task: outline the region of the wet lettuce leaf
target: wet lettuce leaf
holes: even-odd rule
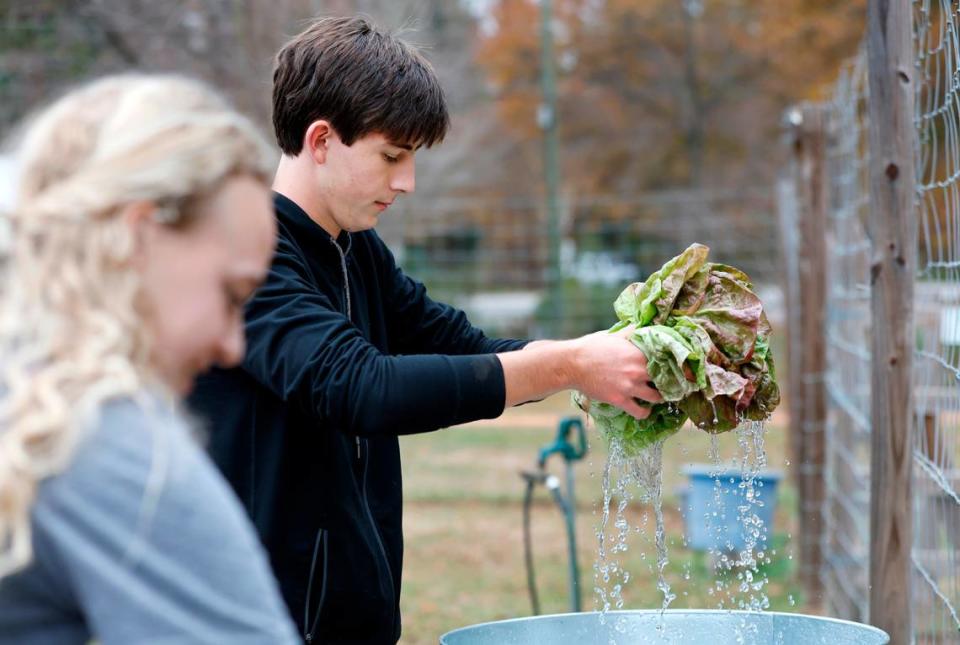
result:
[[[740,270],[725,264],[707,262],[709,247],[695,243],[642,282],[627,286],[613,304],[619,321],[610,329],[611,333],[633,325],[631,340],[647,356],[649,376],[666,402],[654,405],[648,418],[639,420],[613,405],[590,401],[580,393],[575,393],[574,401],[592,417],[604,438],[618,438],[628,454],[634,454],[654,442],[677,432],[688,418],[700,429],[713,433],[729,431],[745,419],[765,420],[780,402],[773,358],[769,348],[770,326],[748,276]]]

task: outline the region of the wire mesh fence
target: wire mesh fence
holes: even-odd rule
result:
[[[920,242],[916,298],[914,497],[915,538],[913,545],[915,623],[918,642],[960,642],[960,475],[960,352],[960,117],[958,94],[960,90],[960,48],[957,41],[958,11],[956,3],[949,0],[918,0],[914,3],[915,47],[920,87],[916,112],[918,140],[917,210]]]
[[[830,179],[828,195],[828,236],[830,240],[827,263],[829,289],[827,293],[826,344],[831,357],[825,380],[829,406],[826,425],[825,485],[824,518],[822,581],[827,603],[838,614],[862,621],[867,621],[870,489],[870,317],[870,247],[866,227],[869,202],[866,156],[868,135],[866,110],[867,88],[865,56],[861,56],[842,73],[828,108],[827,175]]]
[[[568,337],[609,327],[615,320],[612,303],[625,285],[643,279],[694,241],[711,246],[711,261],[728,262],[742,268],[757,281],[777,286],[780,282],[776,217],[772,189],[743,191],[680,190],[629,196],[580,196],[561,200],[561,238],[559,279],[551,277],[545,209],[536,195],[510,199],[475,198],[398,202],[399,210],[382,219],[377,229],[394,251],[406,272],[425,283],[432,297],[465,309],[473,321],[491,334],[530,337]],[[777,288],[769,298],[775,307]]]
[[[957,4],[948,0],[916,0],[912,3],[916,101],[914,139],[917,178],[913,215],[918,231],[918,267],[914,287],[913,392],[879,392],[874,395],[898,397],[913,404],[912,552],[913,577],[909,584],[911,619],[915,643],[960,643],[960,389],[960,373],[960,53]],[[824,323],[819,331],[825,338],[828,359],[822,381],[828,404],[824,427],[826,442],[820,465],[806,460],[800,466],[800,479],[823,468],[824,495],[819,510],[822,527],[818,540],[821,561],[815,593],[821,594],[828,614],[867,621],[869,608],[871,421],[871,321],[872,245],[867,224],[870,213],[868,91],[868,67],[865,51],[842,72],[829,100],[819,106],[825,112],[823,164],[827,287]],[[800,288],[789,285],[812,258],[801,255],[803,185],[781,189],[781,215],[788,281],[787,306],[793,320],[802,300]],[[807,385],[818,375],[795,373],[790,387],[795,409],[808,401]],[[790,334],[791,357],[809,350],[805,334],[795,330]],[[802,444],[813,440],[820,428],[807,424],[797,427]]]

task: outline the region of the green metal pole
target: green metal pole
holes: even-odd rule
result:
[[[558,141],[556,106],[556,78],[553,43],[552,16],[552,0],[540,0],[541,12],[541,74],[542,100],[538,112],[538,122],[543,132],[543,162],[546,198],[546,206],[548,241],[548,255],[547,278],[550,299],[553,304],[551,313],[550,330],[556,336],[560,331],[562,317],[560,255],[559,206],[558,195],[559,184]]]
[[[568,557],[571,612],[582,612],[582,604],[576,542],[575,519],[576,502],[574,496],[574,476],[573,463],[568,460],[566,464],[567,474],[567,506],[565,514],[566,526],[568,534],[568,546],[569,552]]]

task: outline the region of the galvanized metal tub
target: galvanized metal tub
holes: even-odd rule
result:
[[[889,641],[888,634],[874,627],[844,620],[790,613],[711,610],[678,610],[662,610],[610,611],[603,617],[597,612],[539,616],[486,623],[457,629],[440,637],[440,645],[609,645],[613,643],[625,645],[658,644],[689,645],[886,645]]]

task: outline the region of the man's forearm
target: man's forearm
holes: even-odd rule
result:
[[[506,407],[541,399],[559,391],[575,387],[579,380],[578,348],[579,344],[578,339],[558,341],[535,341],[527,345],[522,351],[506,352],[497,355],[503,367],[506,393]]]
[[[523,350],[497,354],[503,368],[507,407],[544,398],[556,392],[567,389],[578,389],[589,398],[611,404],[624,410],[639,419],[646,418],[650,408],[639,404],[638,400],[655,403],[663,400],[651,382],[645,356],[629,338],[633,328],[627,328],[617,333],[599,332],[570,340],[552,341],[536,341],[527,345]]]

